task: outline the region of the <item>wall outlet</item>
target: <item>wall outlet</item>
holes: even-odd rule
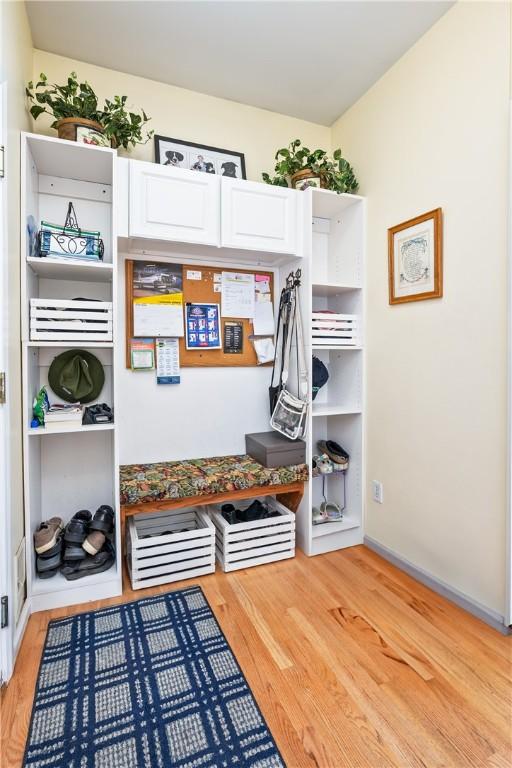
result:
[[[373,499],[376,503],[383,504],[383,486],[380,481],[372,480],[372,495]]]

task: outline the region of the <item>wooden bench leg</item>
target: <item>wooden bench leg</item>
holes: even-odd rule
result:
[[[293,491],[286,493],[280,494],[276,494],[277,500],[284,505],[293,512],[296,513],[301,502],[303,497],[304,491],[304,487],[300,490]]]

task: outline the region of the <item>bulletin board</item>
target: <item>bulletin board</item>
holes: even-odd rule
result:
[[[221,293],[215,290],[215,276],[225,272],[241,273],[268,276],[272,301],[274,296],[274,274],[262,268],[257,270],[233,269],[222,266],[217,267],[182,264],[183,310],[187,303],[221,304]],[[243,331],[243,344],[241,353],[225,353],[223,344],[220,349],[187,349],[185,338],[179,338],[180,367],[249,367],[258,365],[257,358],[253,344],[249,337],[253,335],[253,325],[250,319],[240,319]],[[126,367],[131,368],[130,353],[130,340],[133,336],[133,261],[126,259],[126,288],[125,292],[126,304]],[[224,323],[237,322],[236,319],[220,317],[222,341],[224,340]]]

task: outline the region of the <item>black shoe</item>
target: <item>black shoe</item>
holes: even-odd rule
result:
[[[66,527],[64,535],[64,539],[66,543],[77,544],[80,546],[87,536],[92,516],[90,511],[86,510],[79,510],[69,522]]]
[[[93,556],[88,556],[81,561],[75,566],[66,565],[60,569],[62,574],[67,580],[77,580],[84,577],[106,571],[115,563],[115,549],[108,541],[105,546],[100,552]]]
[[[237,521],[237,511],[233,504],[228,503],[221,506],[221,514],[226,520],[229,524],[235,524]]]
[[[38,575],[42,578],[48,578],[56,574],[59,568],[62,560],[60,551],[51,557],[42,558],[41,556],[37,556],[36,561],[36,570]],[[50,574],[47,577],[46,574]]]
[[[96,512],[92,521],[90,524],[90,530],[96,530],[106,534],[112,533],[114,526],[114,517],[115,517],[113,509],[108,505],[101,505]]]
[[[43,554],[38,554],[36,557],[36,571],[39,578],[43,579],[47,579],[51,578],[57,574],[62,563],[63,535],[61,531],[57,536],[56,542],[53,547],[52,547]]]
[[[262,519],[268,516],[268,508],[257,499],[251,503],[249,507],[241,511],[241,516],[244,522],[251,522]]]
[[[81,560],[85,558],[87,554],[85,550],[80,545],[69,544],[65,546],[63,558],[66,561],[74,561]]]

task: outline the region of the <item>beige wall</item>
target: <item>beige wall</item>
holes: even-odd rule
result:
[[[275,163],[274,156],[277,149],[288,144],[294,138],[301,137],[310,146],[329,148],[330,128],[287,116],[138,77],[91,65],[36,50],[34,54],[34,78],[44,71],[50,80],[62,83],[73,69],[82,78],[86,78],[93,86],[101,99],[115,95],[127,95],[131,106],[142,106],[152,119],[150,126],[157,134],[239,151],[245,153],[248,179],[261,180],[261,171],[272,171]],[[134,158],[152,161],[154,157],[153,140],[144,145],[138,147],[129,155]],[[38,133],[49,128],[44,115],[35,123]]]
[[[359,173],[362,194],[368,195],[368,436],[368,484],[374,478],[384,483],[384,505],[367,502],[367,535],[497,613],[504,613],[506,488],[506,389],[507,181],[510,30],[508,4],[469,3],[456,5],[333,126],[333,144],[340,144]],[[444,214],[444,299],[389,307],[387,291],[387,228],[440,205]]]
[[[7,139],[6,168],[8,220],[7,225],[8,287],[9,304],[8,309],[8,399],[10,418],[10,483],[12,519],[12,553],[16,552],[23,537],[22,463],[21,412],[20,312],[19,266],[19,244],[20,222],[19,200],[20,196],[20,131],[30,128],[25,106],[24,87],[32,72],[32,41],[24,3],[4,2],[2,9],[2,80],[7,81]]]

